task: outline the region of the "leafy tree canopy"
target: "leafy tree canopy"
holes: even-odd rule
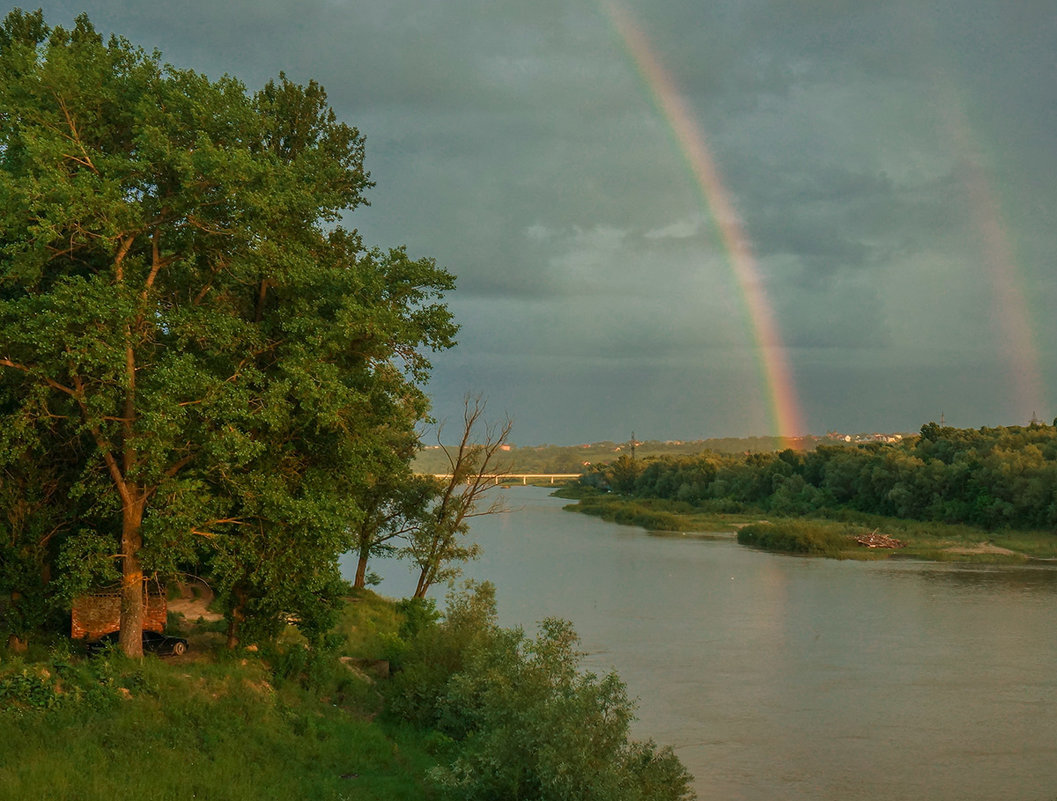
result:
[[[1036,422],[1028,426],[958,429],[930,422],[921,427],[921,435],[895,443],[871,443],[855,445],[822,445],[808,454],[788,450],[780,453],[733,455],[708,453],[695,457],[645,459],[637,475],[629,479],[626,462],[595,466],[580,483],[591,486],[607,486],[633,496],[682,501],[720,511],[762,509],[781,515],[802,515],[828,510],[849,510],[918,520],[973,524],[987,528],[1054,528],[1057,524],[1057,427]]]
[[[336,559],[361,511],[357,498],[382,475],[406,469],[415,427],[429,408],[420,386],[429,372],[428,352],[452,345],[455,327],[441,298],[455,280],[430,259],[411,259],[402,248],[386,252],[365,248],[358,233],[339,224],[372,184],[364,167],[364,140],[357,130],[337,120],[320,85],[296,86],[282,75],[254,94],[231,76],[214,80],[169,66],[118,36],[104,41],[83,14],[71,30],[46,25],[41,14],[14,10],[0,26],[0,463],[3,502],[23,498],[21,511],[0,518],[5,565],[16,555],[22,568],[1,573],[9,594],[40,585],[39,576],[59,564],[66,594],[108,575],[122,583],[122,647],[138,654],[144,579],[204,561],[227,601],[233,625],[255,609],[266,618],[293,607],[307,617],[334,582]]]

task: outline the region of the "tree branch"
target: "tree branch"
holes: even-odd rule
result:
[[[77,392],[69,387],[63,385],[46,376],[38,375],[31,367],[5,358],[0,360],[0,366],[5,366],[22,371],[30,375],[35,375],[44,381],[47,385],[72,397],[77,397]]]
[[[114,260],[115,274],[115,278],[118,283],[122,283],[124,279],[123,268],[123,262],[136,238],[136,234],[131,234],[123,240],[122,240]]]
[[[95,174],[100,175],[99,171],[92,162],[90,157],[81,139],[74,119],[70,112],[65,100],[56,92],[53,93],[62,111],[71,132],[67,137],[78,146],[84,158],[79,158],[75,156],[64,154],[64,156],[91,169]]]

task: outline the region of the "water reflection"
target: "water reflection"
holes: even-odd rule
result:
[[[547,615],[571,618],[582,637],[592,670],[617,669],[640,701],[637,734],[673,744],[694,773],[701,798],[746,799],[1052,799],[1057,788],[1057,621],[1054,614],[1057,570],[1042,566],[976,567],[908,562],[843,562],[785,557],[748,550],[727,539],[660,538],[560,510],[564,502],[530,488],[510,491],[515,513],[477,520],[473,531],[485,554],[467,573],[497,583],[501,623],[530,626]],[[397,596],[410,592],[411,579],[398,564],[382,565],[387,573],[381,591]]]

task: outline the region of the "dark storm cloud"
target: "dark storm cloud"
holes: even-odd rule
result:
[[[482,390],[516,418],[519,442],[623,438],[632,424],[641,437],[760,433],[768,427],[766,394],[745,302],[715,217],[655,96],[600,2],[545,1],[189,0],[170,4],[88,0],[83,6],[101,31],[116,30],[180,67],[239,76],[252,90],[283,70],[296,81],[318,79],[339,114],[366,134],[368,167],[378,185],[348,220],[373,246],[407,245],[413,254],[433,256],[460,277],[452,305],[463,325],[459,351],[439,357],[432,386],[440,415],[450,414],[467,389]],[[1013,282],[1028,301],[1050,402],[1057,400],[1052,370],[1057,286],[1052,257],[1057,245],[1057,19],[1052,0],[1000,4],[985,0],[864,3],[858,0],[626,0],[628,12],[686,101],[734,206],[789,353],[811,430],[913,428],[945,395],[958,394],[963,424],[1018,422],[1022,413],[1006,387],[996,297],[997,281]],[[49,22],[68,24],[83,4],[44,3]]]

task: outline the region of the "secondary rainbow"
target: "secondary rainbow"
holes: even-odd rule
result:
[[[767,393],[774,432],[789,443],[792,438],[805,433],[796,390],[786,350],[756,265],[750,242],[709,151],[704,134],[667,71],[656,56],[648,40],[626,9],[613,2],[601,2],[602,6],[642,76],[660,112],[669,125],[677,143],[690,168],[705,205],[714,220],[744,303],[746,315],[755,338],[763,382]]]
[[[936,85],[940,93],[939,112],[954,151],[961,161],[966,177],[969,204],[974,225],[982,244],[981,256],[988,272],[992,288],[992,300],[1000,348],[1006,363],[1015,412],[1025,418],[1047,409],[1047,400],[1040,365],[1039,351],[1031,328],[1031,312],[1022,287],[1023,277],[1020,273],[1009,231],[985,168],[985,161],[977,144],[964,109],[964,104],[946,72],[937,70]]]

